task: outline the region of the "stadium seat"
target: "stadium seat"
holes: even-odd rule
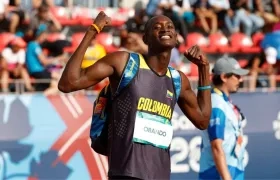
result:
[[[237,51],[240,51],[244,53],[256,53],[260,52],[260,47],[258,46],[254,46],[253,42],[251,38],[242,33],[235,33],[231,35],[231,45],[234,49],[235,47]]]
[[[4,32],[6,33],[1,33],[0,36],[0,40],[1,38],[0,43],[0,51],[8,45],[11,40],[15,38],[15,35],[12,33],[8,33]]]
[[[238,61],[238,62],[240,66],[240,67],[244,68],[248,63],[248,60],[246,59],[241,59],[239,60]]]
[[[74,7],[72,15],[72,18],[80,24],[84,26],[88,26],[92,24],[93,23],[93,19],[92,17],[97,15],[97,10],[95,9],[92,10],[86,7]]]
[[[198,77],[199,74],[197,65],[193,64],[195,63],[190,63],[190,71],[189,76],[194,77]]]
[[[227,38],[224,34],[220,33],[215,33],[210,35],[209,36],[209,47],[211,47],[213,49],[217,50],[222,53],[231,52],[236,52],[237,49],[233,47],[231,47],[229,46],[229,42]]]
[[[102,45],[103,45],[107,53],[108,51],[108,53],[116,51],[118,49],[114,46],[113,41],[113,35],[109,33],[101,32],[103,33],[98,34],[96,37],[97,42]]]
[[[60,6],[52,6],[50,9],[51,13],[53,13],[53,14],[62,25],[72,25],[79,24],[76,21],[70,18],[70,13],[68,9],[64,7]]]
[[[207,53],[211,53],[215,52],[216,49],[212,47],[208,47],[209,43],[208,39],[201,34],[196,32],[192,33],[189,33],[186,38],[186,46],[185,48],[187,49],[194,45],[197,45],[203,49],[203,51]]]
[[[252,37],[253,45],[256,46],[260,46],[260,44],[263,39],[265,35],[263,33],[259,32],[255,33]]]
[[[190,33],[187,35],[186,42],[186,46],[189,47],[190,47],[197,44],[198,45],[201,47],[206,47],[208,46],[208,42],[207,38],[202,35],[202,34],[195,32],[194,33]]]
[[[82,40],[84,36],[85,33],[77,32],[79,33],[74,33],[72,36],[72,43],[71,47],[65,47],[64,50],[66,52],[73,53]]]

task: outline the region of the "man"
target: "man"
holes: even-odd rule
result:
[[[2,56],[1,66],[2,70],[1,75],[1,83],[3,92],[8,92],[9,90],[9,78],[22,78],[24,82],[27,91],[34,91],[34,90],[31,84],[30,78],[26,69],[24,66],[25,64],[25,52],[24,48],[26,47],[26,43],[24,42],[22,38],[16,37],[9,43],[10,47],[9,46],[5,48],[4,49],[1,54]]]
[[[36,90],[41,91],[45,91],[44,93],[47,95],[55,93],[57,90],[57,82],[59,77],[59,73],[55,72],[50,72],[47,67],[48,66],[57,63],[62,62],[66,59],[63,55],[53,58],[49,58],[44,55],[42,48],[40,45],[43,41],[44,42],[47,36],[46,29],[47,29],[45,25],[40,25],[35,34],[35,40],[28,43],[27,47],[26,56],[26,66],[30,75],[36,79],[51,80],[51,82],[49,83],[38,83],[36,86]]]
[[[42,24],[46,25],[47,27],[48,32],[56,32],[61,30],[62,28],[61,24],[60,23],[54,16],[51,12],[48,6],[43,4],[38,8],[38,13],[32,15],[30,23],[29,28],[30,29],[34,31],[35,30]]]
[[[240,179],[244,179],[244,175],[243,156],[245,148],[242,142],[242,130],[241,123],[245,118],[240,112],[238,106],[233,105],[229,97],[230,94],[237,92],[239,85],[242,80],[242,76],[247,75],[249,71],[241,68],[236,60],[232,58],[225,57],[218,60],[214,66],[213,71],[213,83],[215,87],[212,91],[211,97],[212,103],[212,112],[210,122],[208,129],[203,132],[203,137],[201,151],[200,168],[199,179],[219,179],[228,180],[232,179],[236,180]]]
[[[83,58],[84,53],[92,40],[103,27],[110,24],[110,20],[104,12],[100,12],[96,18],[93,25],[89,27],[82,41],[67,63],[60,80],[58,88],[63,92],[67,93],[87,88],[94,85],[109,76],[111,88],[111,93],[113,98],[109,116],[110,127],[108,128],[109,146],[108,156],[109,162],[109,179],[170,179],[170,153],[169,149],[172,137],[173,129],[170,122],[176,101],[174,87],[168,72],[168,67],[171,51],[175,47],[177,40],[177,35],[173,24],[171,20],[164,16],[157,16],[149,20],[146,25],[143,40],[148,46],[148,54],[145,61],[140,54],[140,66],[138,69],[135,60],[129,52],[119,51],[107,55],[88,68],[84,69],[80,68]],[[209,122],[211,111],[211,103],[209,87],[209,63],[198,47],[194,45],[185,55],[189,60],[198,65],[200,74],[199,85],[202,90],[198,92],[198,96],[196,97],[190,86],[189,81],[183,73],[178,74],[181,78],[181,93],[179,94],[178,101],[179,106],[197,128],[202,129],[206,129]],[[126,86],[119,91],[120,83],[126,64],[130,66],[129,70],[137,71],[136,77]],[[165,128],[165,136],[159,136],[155,133],[149,133],[149,140],[142,136],[147,135],[143,127],[152,126],[153,129]],[[129,73],[125,73],[126,78],[130,78]],[[162,144],[155,145],[159,139]],[[161,111],[155,111],[155,109],[161,109]],[[159,123],[164,119],[163,124]],[[153,108],[149,105],[153,103]]]

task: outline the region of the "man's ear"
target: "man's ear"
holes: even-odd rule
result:
[[[148,45],[147,37],[145,33],[142,38],[143,42],[147,45]]]
[[[221,80],[224,82],[226,82],[228,78],[227,78],[225,73],[222,73],[220,76]]]

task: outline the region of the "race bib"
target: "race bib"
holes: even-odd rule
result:
[[[171,122],[167,119],[163,117],[146,113],[138,111],[136,115],[134,130],[133,141],[139,143],[146,144],[150,144],[156,147],[158,147],[163,149],[167,149],[171,143],[171,142],[173,135],[173,128]]]

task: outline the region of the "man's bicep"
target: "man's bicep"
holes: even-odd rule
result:
[[[107,77],[109,77],[113,75],[114,71],[114,67],[110,64],[105,61],[100,60],[93,64],[93,65],[88,67],[83,70],[84,71],[84,75],[82,77],[82,81],[87,81],[85,82],[81,82],[84,83],[90,83],[88,82],[95,84],[101,81]]]
[[[213,108],[212,111],[209,125],[207,130],[209,135],[210,141],[212,141],[216,139],[220,139],[223,140],[224,138],[225,124],[226,118],[225,114],[221,109],[217,108]]]
[[[196,96],[194,92],[191,88],[190,82],[184,74],[180,72],[182,85],[181,86],[181,92],[178,100],[178,104],[183,112],[187,115],[194,113],[194,110],[197,110],[198,106],[197,100]]]
[[[109,54],[105,56],[92,65],[87,68],[83,70],[83,81],[87,81],[82,83],[85,83],[95,84],[97,83],[108,77],[115,76],[120,76],[123,70],[128,58],[128,53],[122,52],[114,52],[116,53]]]

